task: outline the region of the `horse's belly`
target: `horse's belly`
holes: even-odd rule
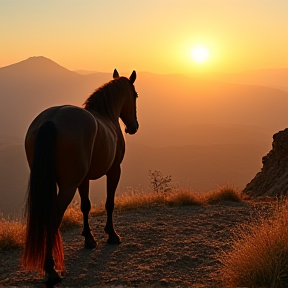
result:
[[[115,148],[115,152],[105,155],[107,153],[103,153],[100,155],[95,155],[92,160],[89,171],[88,172],[86,175],[86,178],[93,180],[98,179],[105,175],[108,172],[112,165],[115,157],[116,150]]]
[[[111,133],[106,134],[100,133],[96,137],[89,170],[86,176],[87,179],[93,180],[97,179],[105,175],[109,170],[113,164],[115,158],[117,146],[117,137]]]

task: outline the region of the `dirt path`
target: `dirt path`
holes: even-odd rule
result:
[[[115,225],[122,238],[122,243],[116,246],[106,245],[106,236],[103,232],[106,219],[105,215],[91,218],[91,226],[98,243],[97,249],[89,250],[84,249],[83,238],[80,234],[80,229],[62,233],[64,242],[66,271],[64,279],[59,287],[84,287],[125,286],[156,287],[160,286],[197,287],[222,287],[216,280],[218,260],[217,254],[230,248],[231,238],[233,233],[239,224],[255,219],[260,214],[267,213],[263,206],[228,202],[219,204],[203,206],[166,207],[162,206],[123,212],[115,212]],[[20,251],[0,252],[0,287],[14,286],[21,287],[41,287],[41,278],[33,273],[24,271],[19,265]]]

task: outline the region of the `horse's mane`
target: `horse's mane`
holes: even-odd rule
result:
[[[114,112],[113,107],[117,107],[122,103],[123,99],[122,95],[129,93],[129,88],[131,91],[131,85],[128,79],[124,77],[121,77],[114,79],[96,89],[87,99],[83,105],[85,110],[92,110],[102,115],[110,117],[114,117]]]

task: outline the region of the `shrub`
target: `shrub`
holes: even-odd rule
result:
[[[158,192],[166,192],[171,191],[172,188],[170,183],[172,180],[172,175],[164,176],[161,171],[157,170],[153,171],[152,170],[148,170],[148,178],[152,187],[153,191]]]

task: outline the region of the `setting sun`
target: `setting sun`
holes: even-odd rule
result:
[[[199,63],[205,62],[208,59],[209,55],[209,51],[205,46],[201,45],[198,45],[194,47],[191,52],[191,56],[193,60]]]

